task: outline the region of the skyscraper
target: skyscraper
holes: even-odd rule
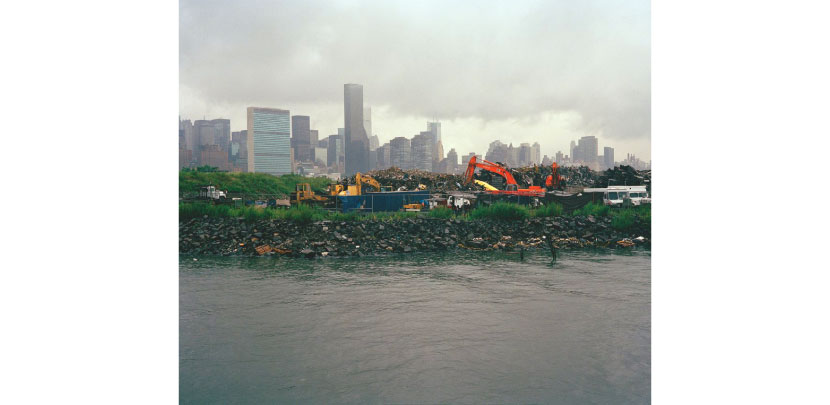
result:
[[[351,176],[358,172],[364,172],[368,171],[368,137],[364,127],[363,112],[363,86],[359,84],[344,84],[344,91],[345,140],[345,155],[346,159],[345,166],[346,175]]]
[[[410,160],[411,147],[410,140],[404,137],[396,137],[390,141],[390,165],[405,170],[410,168]]]
[[[369,150],[375,150],[371,146],[371,137],[373,136],[372,127],[371,111],[371,107],[363,107],[363,125],[366,135],[370,139],[370,143]]]
[[[303,162],[307,162],[311,161],[311,143],[310,120],[310,116],[298,115],[293,115],[291,119],[292,144],[294,149],[294,157],[296,161]]]
[[[377,169],[384,169],[390,167],[391,165],[390,155],[391,151],[390,143],[387,142],[383,145],[377,148],[375,152],[377,156]]]
[[[604,167],[605,169],[609,169],[613,168],[615,164],[614,155],[614,148],[608,147],[604,147]]]
[[[534,142],[534,143],[531,148],[532,149],[531,156],[531,164],[540,164],[541,160],[541,153],[540,146],[538,142]]]
[[[420,134],[413,137],[411,143],[411,166],[416,169],[427,171],[432,171],[433,165],[432,153],[433,149],[431,142],[432,136],[433,134],[429,132],[421,132]]]
[[[254,107],[247,107],[247,120],[248,172],[261,172],[278,175],[291,173],[293,165],[292,158],[293,154],[290,147],[290,114],[288,110]]]
[[[344,163],[343,157],[344,155],[344,150],[343,135],[330,135],[327,139],[327,145],[328,149],[327,158],[327,165],[331,167],[337,168],[338,171],[342,170],[342,166]]]
[[[427,132],[432,133],[431,140],[433,149],[432,153],[433,157],[433,166],[437,168],[437,164],[443,159],[443,145],[441,135],[441,123],[437,121],[435,122],[427,122]]]
[[[456,151],[453,147],[447,154],[445,161],[446,172],[451,174],[455,172],[458,166],[458,156]]]
[[[592,167],[597,165],[597,161],[598,151],[598,139],[594,136],[586,136],[581,138],[580,138],[578,146],[581,158],[587,165]]]

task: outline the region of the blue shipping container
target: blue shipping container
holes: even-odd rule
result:
[[[373,212],[398,211],[402,209],[404,204],[420,203],[430,198],[429,191],[402,191],[400,192],[386,192],[366,193],[360,196],[338,196],[339,204],[343,212],[345,213],[357,210],[364,212]]]

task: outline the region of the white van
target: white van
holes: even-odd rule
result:
[[[626,186],[628,190],[628,196],[631,200],[633,205],[649,204],[651,203],[651,199],[648,194],[645,186]]]
[[[603,196],[603,200],[604,204],[610,206],[615,207],[622,206],[625,199],[629,197],[628,194],[628,186],[609,186],[605,191]]]

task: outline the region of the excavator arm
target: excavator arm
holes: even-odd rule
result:
[[[468,184],[474,180],[475,169],[477,168],[497,174],[505,178],[507,185],[517,185],[516,180],[508,170],[502,166],[483,159],[477,160],[475,155],[471,157],[465,173],[464,180],[465,184]]]
[[[355,182],[358,187],[359,192],[362,196],[362,188],[363,184],[365,184],[374,187],[377,191],[381,191],[381,186],[378,181],[367,175],[361,175],[361,173],[356,173],[355,178]]]

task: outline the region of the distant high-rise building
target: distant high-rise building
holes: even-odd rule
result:
[[[214,167],[221,171],[230,171],[231,168],[228,157],[228,151],[220,147],[220,145],[213,144],[211,145],[203,145],[200,151],[200,165],[205,165]]]
[[[231,149],[233,171],[248,172],[248,167],[247,130],[232,132]]]
[[[313,159],[315,163],[325,166],[327,166],[328,158],[328,149],[329,148],[325,147],[316,146],[312,148],[313,152]]]
[[[446,161],[446,172],[451,174],[456,172],[458,165],[458,157],[457,153],[453,147],[447,154],[445,161]]]
[[[347,177],[359,172],[367,172],[369,160],[368,157],[369,143],[368,136],[364,127],[363,110],[363,86],[359,84],[344,84],[344,91],[345,140],[346,157],[345,168]]]
[[[310,130],[310,145],[315,148],[318,144],[319,140],[319,131],[317,130]]]
[[[206,163],[201,162],[201,150],[203,146],[214,145],[219,146],[219,150],[227,153],[229,147],[230,127],[230,120],[226,119],[216,119],[212,120],[198,120],[193,123],[193,156],[199,160],[197,165],[205,165]],[[214,148],[210,154],[204,156],[212,156],[217,152]]]
[[[540,146],[538,142],[534,142],[534,143],[531,148],[531,164],[540,164],[541,160],[541,153]]]
[[[577,155],[576,148],[576,142],[572,140],[570,143],[570,152],[571,160],[575,162],[577,159],[576,160]]]
[[[377,135],[372,135],[369,139],[369,150],[371,151],[375,151],[379,146],[379,139]]]
[[[182,121],[180,119],[179,128],[184,136],[185,140],[185,149],[194,150],[194,126],[190,120],[186,120]]]
[[[369,150],[373,150],[371,143],[371,139],[373,135],[372,128],[371,107],[363,107],[363,125],[366,135],[369,140]]]
[[[580,139],[578,145],[579,150],[581,159],[583,161],[589,166],[596,165],[597,161],[598,151],[598,141],[596,137],[592,136],[586,136],[581,138]]]
[[[553,162],[549,156],[548,155],[544,155],[543,160],[542,158],[541,165],[544,166],[551,166]]]
[[[405,170],[410,168],[411,145],[410,140],[404,137],[396,137],[390,141],[390,165]]]
[[[564,160],[564,156],[562,152],[561,151],[557,151],[557,152],[555,155],[555,161],[558,165],[562,165],[565,163]]]
[[[254,107],[247,107],[247,138],[248,160],[248,172],[261,172],[276,175],[291,174],[293,166],[292,156],[293,152],[290,146],[290,114],[288,110]]]
[[[441,123],[436,121],[437,122],[427,122],[427,132],[431,133],[430,139],[432,146],[433,166],[436,167],[438,163],[443,159],[443,147],[441,131]]]
[[[292,146],[294,150],[294,157],[297,162],[311,162],[311,143],[310,120],[310,116],[299,115],[295,115],[291,117]]]
[[[530,143],[521,143],[518,149],[518,166],[522,166],[522,167],[531,165],[532,159],[532,149]]]
[[[384,169],[392,166],[391,161],[391,150],[390,143],[388,142],[383,145],[377,148],[375,152],[377,156],[377,164],[376,168],[380,169]]]
[[[609,169],[613,168],[615,164],[614,157],[614,148],[608,147],[604,147],[604,155],[603,153],[604,161],[604,167],[605,169]]]
[[[414,136],[411,141],[411,167],[417,169],[427,171],[433,171],[433,163],[432,154],[433,148],[431,143],[432,133],[428,132],[423,132],[418,135]]]
[[[341,171],[344,164],[344,143],[342,135],[330,135],[327,139],[327,146],[328,150],[327,157],[327,166],[337,168]]]

